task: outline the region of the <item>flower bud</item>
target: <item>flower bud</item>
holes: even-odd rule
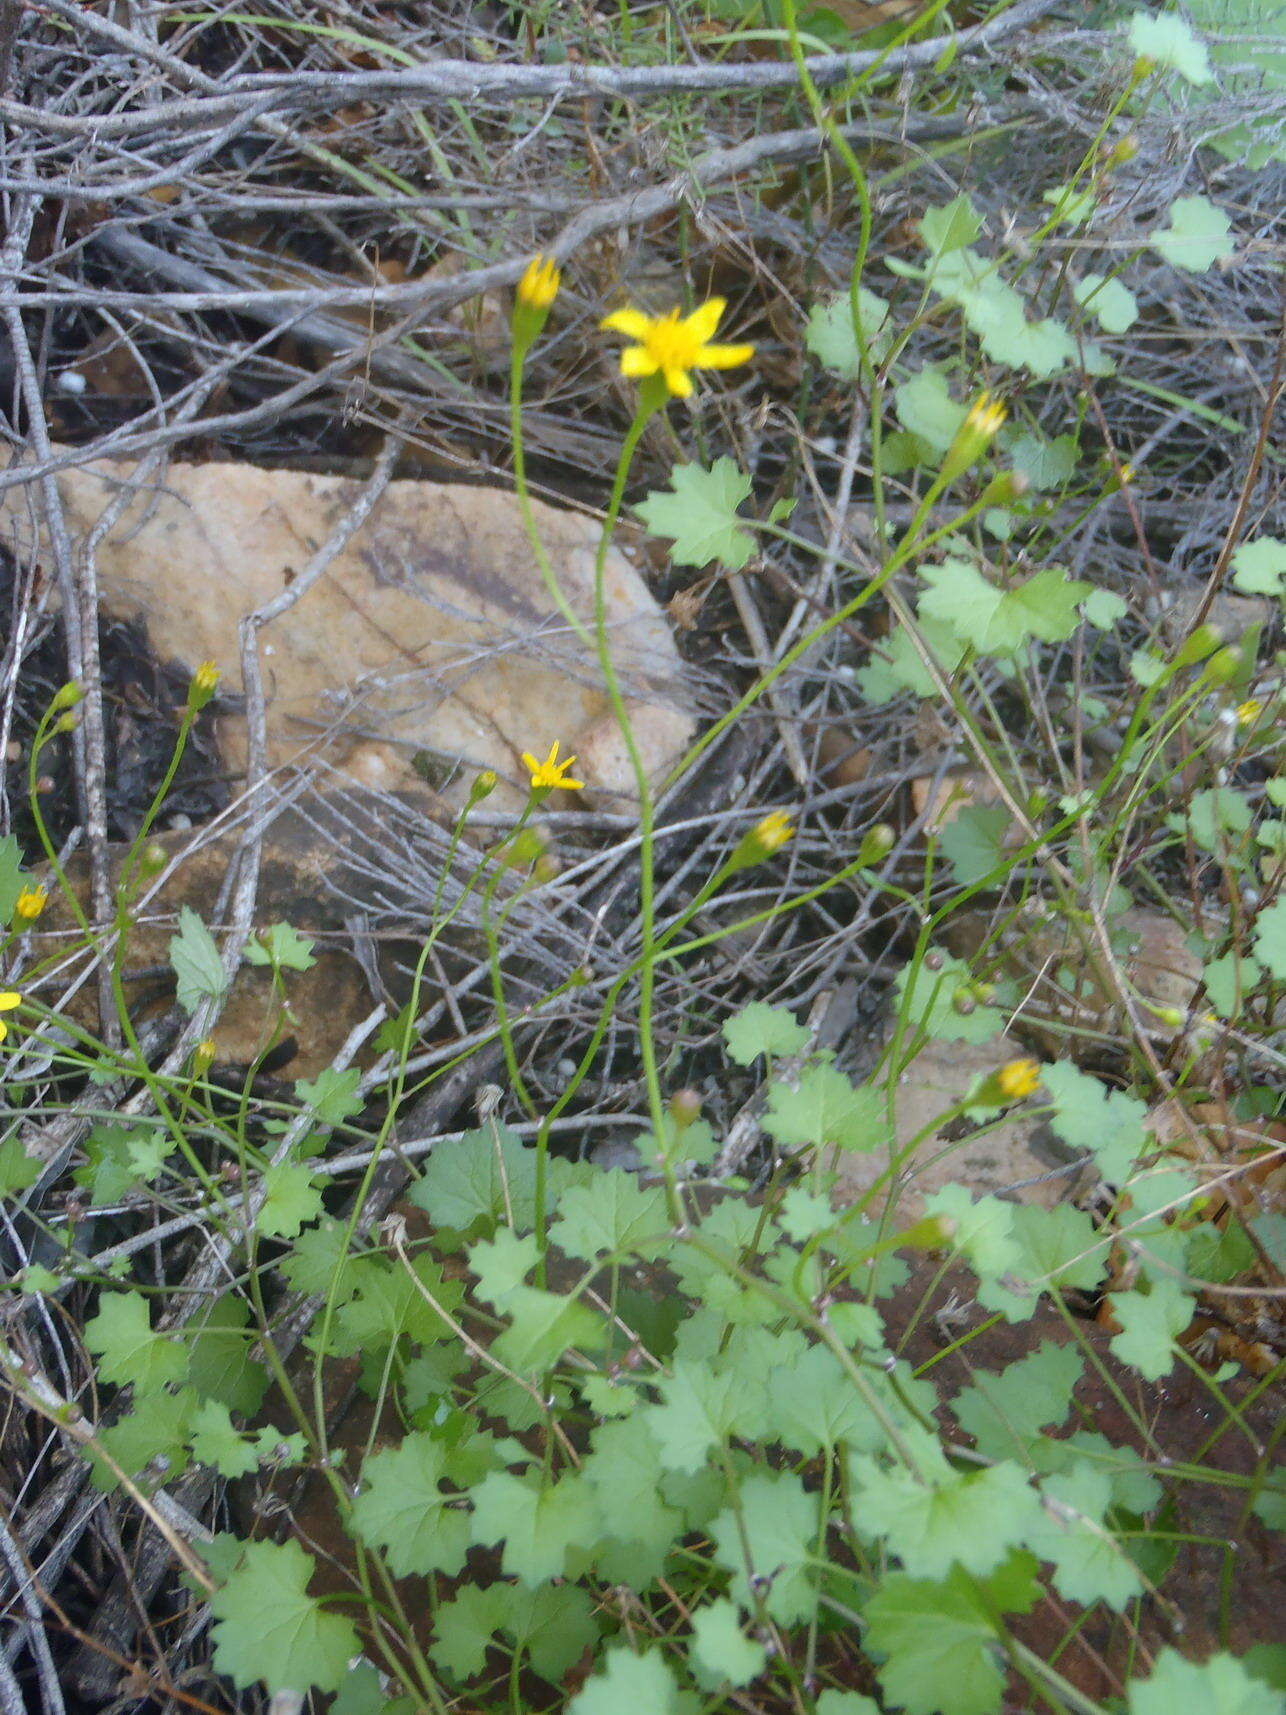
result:
[[[498,776],[494,770],[487,769],[480,772],[475,778],[471,786],[469,799],[470,805],[476,804],[484,799],[494,791],[498,783]]]
[[[141,874],[148,877],[158,874],[165,866],[168,861],[168,853],[162,843],[153,839],[145,846],[139,858],[139,869]]]
[[[44,910],[48,900],[47,890],[42,884],[33,886],[24,886],[18,895],[14,905],[14,915],[16,919],[27,922],[34,921]]]
[[[668,1104],[668,1112],[677,1133],[685,1130],[700,1117],[702,1103],[700,1093],[688,1087],[675,1092],[671,1097]]]
[[[1189,666],[1206,659],[1223,643],[1223,635],[1218,627],[1207,623],[1199,626],[1183,641],[1175,655],[1175,665],[1179,667]]]
[[[788,843],[794,834],[794,828],[787,815],[781,811],[772,811],[742,837],[732,855],[730,865],[735,870],[745,869],[767,860]]]
[[[188,711],[194,714],[204,708],[213,698],[220,679],[220,670],[213,661],[204,661],[196,668],[189,685],[187,700]]]
[[[984,391],[970,407],[947,452],[940,473],[940,482],[945,486],[955,481],[981,457],[1006,420],[1007,412],[1003,405]]]
[[[1245,660],[1240,650],[1232,645],[1221,648],[1206,662],[1202,677],[1214,685],[1226,685],[1232,682],[1244,668]]]
[[[198,1076],[203,1076],[209,1069],[214,1060],[217,1051],[216,1044],[212,1038],[206,1038],[197,1044],[193,1051],[192,1060],[194,1073]]]
[[[56,693],[51,702],[49,712],[56,713],[72,708],[82,700],[84,694],[83,689],[77,681],[73,680],[64,684]]]

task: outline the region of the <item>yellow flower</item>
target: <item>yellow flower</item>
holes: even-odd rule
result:
[[[756,349],[752,344],[724,345],[710,343],[726,307],[726,299],[713,297],[685,318],[677,307],[663,316],[654,317],[629,307],[607,316],[600,325],[605,330],[617,332],[638,343],[627,346],[620,355],[620,373],[635,380],[661,374],[671,395],[687,398],[693,390],[690,372],[697,368],[731,368],[749,361]]]
[[[21,890],[15,902],[14,909],[14,917],[27,921],[32,921],[39,916],[46,906],[48,897],[46,888],[40,884],[33,887],[27,886]]]
[[[786,813],[781,811],[771,811],[742,837],[732,854],[730,864],[734,872],[765,861],[787,844],[794,835],[795,829]]]
[[[1039,1064],[1031,1058],[1020,1058],[1009,1062],[999,1068],[996,1074],[997,1087],[1002,1095],[1010,1101],[1018,1101],[1030,1096],[1040,1085],[1041,1077]]]
[[[197,1075],[203,1075],[209,1068],[215,1059],[217,1051],[217,1046],[213,1038],[206,1038],[197,1044],[193,1051],[193,1068]]]
[[[1008,418],[1006,407],[985,391],[969,408],[946,454],[940,476],[943,484],[954,481],[979,458]]]
[[[571,756],[562,761],[558,762],[559,741],[554,741],[545,760],[541,763],[531,753],[523,752],[522,761],[529,770],[532,790],[544,792],[556,788],[568,790],[583,790],[583,782],[567,777],[567,772],[575,763],[575,756]]]
[[[1253,726],[1264,712],[1265,705],[1262,699],[1256,698],[1250,698],[1238,705],[1235,711],[1236,719],[1239,725],[1246,727]]]
[[[560,287],[561,277],[560,271],[553,260],[538,254],[532,258],[518,284],[516,290],[517,299],[522,304],[537,310],[546,310],[552,305]]]
[[[189,686],[188,705],[190,711],[196,712],[204,708],[212,698],[220,680],[220,671],[214,661],[202,661],[196,669]]]
[[[12,1010],[21,1004],[22,998],[20,993],[12,991],[0,992],[0,1013]],[[8,1033],[8,1026],[0,1019],[0,1044],[4,1041]]]

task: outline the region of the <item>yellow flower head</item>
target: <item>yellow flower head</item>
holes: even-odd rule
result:
[[[188,699],[188,707],[193,713],[201,710],[209,703],[215,692],[221,676],[218,666],[212,661],[204,661],[196,668],[189,686]]]
[[[1265,705],[1263,700],[1259,698],[1250,698],[1238,705],[1235,711],[1237,723],[1244,727],[1249,727],[1255,724],[1263,713]]]
[[[199,1075],[203,1075],[209,1068],[215,1059],[218,1047],[212,1038],[206,1038],[197,1044],[193,1051],[193,1063],[194,1071]]]
[[[529,771],[532,791],[544,792],[556,788],[568,790],[583,790],[583,782],[567,777],[567,771],[574,765],[575,757],[571,755],[562,762],[558,762],[559,740],[552,743],[547,757],[543,762],[539,761],[530,753],[523,752],[522,761]]]
[[[1006,421],[1007,411],[1003,404],[993,399],[988,393],[984,392],[971,406],[966,417],[966,425],[976,433],[990,439],[996,434]]]
[[[984,391],[971,405],[961,423],[945,456],[940,476],[943,485],[954,481],[982,456],[1006,420],[1007,411],[1003,404]]]
[[[538,254],[529,263],[516,288],[518,302],[535,310],[545,311],[552,305],[560,287],[561,279],[560,271],[552,259]]]
[[[691,371],[698,368],[734,368],[752,359],[756,348],[751,344],[726,345],[710,343],[727,304],[724,298],[711,298],[685,318],[677,307],[663,316],[653,317],[634,309],[624,309],[607,316],[600,325],[604,330],[618,332],[635,342],[621,351],[620,372],[629,378],[642,379],[660,374],[672,396],[687,397],[692,393]]]
[[[996,1074],[997,1088],[1008,1101],[1022,1100],[1034,1093],[1041,1081],[1040,1066],[1034,1059],[1020,1058],[1011,1061],[999,1068]]]
[[[787,814],[781,811],[771,811],[743,836],[734,850],[730,862],[734,872],[765,861],[781,849],[793,838],[795,830]]]
[[[0,992],[0,1013],[12,1010],[21,1004],[22,998],[20,993],[12,991]],[[8,1033],[8,1026],[0,1019],[0,1044],[4,1041]]]
[[[48,896],[46,888],[42,885],[23,887],[14,903],[14,916],[21,920],[32,921],[39,916],[47,904]]]

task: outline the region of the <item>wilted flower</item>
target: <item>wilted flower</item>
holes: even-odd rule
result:
[[[627,346],[620,355],[620,373],[636,380],[661,374],[671,395],[687,398],[693,391],[691,371],[698,368],[732,368],[752,359],[755,349],[753,344],[726,345],[710,343],[726,307],[726,300],[718,297],[708,300],[685,318],[677,307],[659,318],[628,307],[607,316],[600,324],[604,330],[618,332],[637,343]]]

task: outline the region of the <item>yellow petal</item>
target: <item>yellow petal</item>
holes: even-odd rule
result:
[[[619,332],[632,339],[641,340],[645,338],[652,324],[652,318],[637,310],[626,308],[613,313],[604,318],[599,325],[602,330]]]
[[[693,337],[703,344],[711,338],[715,332],[726,308],[726,299],[716,296],[700,306],[685,319],[684,325]]]
[[[712,344],[703,346],[698,354],[697,361],[701,367],[724,369],[738,366],[749,361],[753,356],[756,348],[753,344],[731,345]]]
[[[665,369],[665,378],[667,386],[671,394],[680,398],[686,398],[690,396],[693,390],[693,385],[687,371],[681,368],[670,366]]]
[[[0,1021],[0,1043],[3,1043],[8,1034],[8,1028],[1,1019]]]
[[[531,753],[523,752],[521,759],[525,768],[531,773],[536,773],[540,770],[541,765]]]
[[[648,377],[655,374],[660,366],[656,358],[643,346],[630,346],[621,353],[620,368],[622,375],[636,379]]]
[[[12,991],[0,992],[0,1011],[12,1010],[21,1004],[22,998],[20,993]]]

